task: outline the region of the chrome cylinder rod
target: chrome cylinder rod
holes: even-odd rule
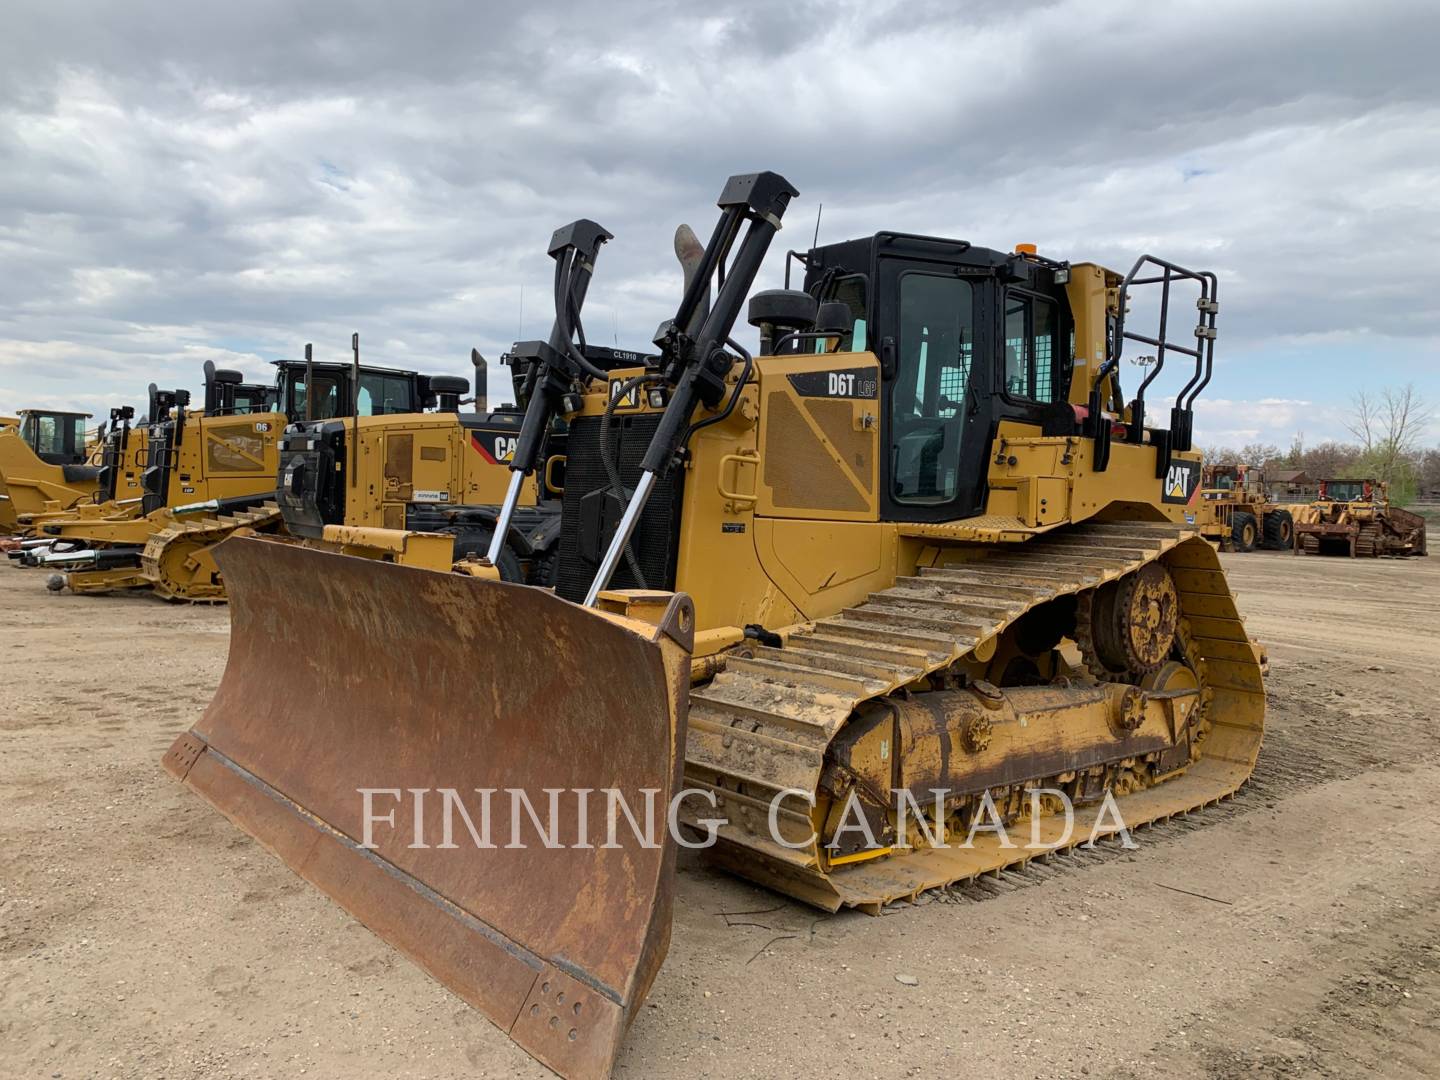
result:
[[[94,563],[98,552],[94,549],[84,549],[76,551],[43,554],[36,559],[40,565],[59,565],[79,563]]]
[[[505,546],[505,541],[513,514],[519,498],[526,474],[520,470],[513,470],[511,476],[510,482],[499,513],[486,557],[487,563],[491,566],[498,566],[498,562]]]
[[[176,506],[171,509],[171,513],[177,515],[191,513],[217,511],[220,505],[218,498],[204,501]]]

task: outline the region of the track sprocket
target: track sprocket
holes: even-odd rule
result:
[[[1118,580],[1081,593],[1077,607],[1076,638],[1089,671],[1102,681],[1135,682],[1157,669],[1171,654],[1179,622],[1179,597],[1168,569],[1161,563],[1151,563]]]

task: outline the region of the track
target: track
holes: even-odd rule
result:
[[[1264,699],[1259,666],[1213,549],[1193,532],[1168,525],[1095,522],[1043,537],[1018,549],[987,549],[973,564],[925,570],[793,637],[786,648],[758,648],[753,657],[733,659],[711,683],[692,692],[686,767],[687,786],[713,791],[723,825],[711,856],[724,867],[826,909],[855,906],[873,912],[889,902],[1025,864],[1039,853],[978,838],[972,848],[920,849],[826,871],[817,844],[797,851],[776,844],[769,836],[769,806],[785,790],[818,791],[828,745],[861,703],[888,695],[978,653],[1036,605],[1116,580],[1158,559],[1170,568],[1180,594],[1183,639],[1208,699],[1208,738],[1184,774],[1125,797],[1121,804],[1128,826],[1161,820],[1213,803],[1236,791],[1252,771],[1260,743]],[[1078,810],[1073,844],[1088,839],[1094,811]],[[808,822],[808,807],[802,802],[780,814]]]
[[[166,599],[193,602],[223,602],[226,598],[211,552],[215,545],[242,529],[251,532],[273,532],[283,527],[283,518],[276,502],[266,502],[254,509],[181,521],[175,520],[148,538],[141,560],[142,573],[156,594]]]

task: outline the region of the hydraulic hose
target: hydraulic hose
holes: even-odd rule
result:
[[[607,373],[590,362],[573,340],[575,328],[572,318],[577,312],[571,280],[574,270],[574,260],[582,256],[577,252],[571,252],[556,261],[554,281],[554,300],[560,340],[559,344],[574,363],[592,379],[606,380]]]

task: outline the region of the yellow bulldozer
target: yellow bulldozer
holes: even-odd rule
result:
[[[67,513],[41,516],[32,523],[33,535],[14,556],[21,565],[55,570],[47,582],[51,589],[93,593],[146,587],[167,598],[201,600],[224,596],[207,548],[234,528],[273,529],[280,516],[262,503],[273,498],[277,438],[285,417],[269,408],[269,389],[258,398],[262,411],[251,412],[252,400],[246,397],[237,405],[235,392],[243,383],[240,373],[218,370],[206,363],[206,409],[191,412],[189,391],[164,391],[151,384],[145,424],[132,427],[133,409],[116,410],[101,446],[100,500]]]
[[[519,404],[487,411],[485,401],[486,362],[472,349],[477,389],[473,412],[460,412],[460,397],[469,387],[463,379],[432,376],[427,383],[440,402],[436,412],[410,414],[400,410],[291,424],[282,441],[278,498],[288,533],[312,546],[323,545],[352,555],[435,569],[478,570],[476,558],[484,556],[505,581],[553,585],[559,547],[560,501],[566,457],[564,419],[552,417],[534,442],[544,463],[538,469],[507,471],[518,446],[532,443],[524,428],[541,342],[520,342],[505,355]],[[579,256],[587,279],[600,249],[611,235],[592,221],[578,220],[554,232],[548,252],[558,263]],[[585,362],[606,370],[642,362],[640,353],[584,344]],[[576,318],[585,296],[583,285],[574,294]]]
[[[683,298],[644,366],[605,370],[585,357],[573,312],[585,261],[572,253],[556,260],[556,335],[533,346],[532,392],[511,464],[511,492],[545,461],[539,436],[556,417],[569,421],[554,589],[505,582],[498,568],[451,574],[247,537],[216,552],[232,592],[232,651],[214,701],[165,756],[165,768],[564,1076],[605,1076],[668,948],[676,847],[687,842],[735,873],[820,908],[871,911],[1119,829],[1198,809],[1234,793],[1253,770],[1265,712],[1262,672],[1214,549],[1187,525],[1201,476],[1191,434],[1194,402],[1213,371],[1217,279],[1147,255],[1127,273],[938,237],[886,232],[787,255],[785,288],[756,293],[747,310],[759,347],[736,342],[734,328],[795,188],[774,172],[731,177],[711,239],[688,262]],[[1184,341],[1127,324],[1130,301],[1142,291],[1195,312]],[[1165,427],[1148,421],[1145,394],[1169,359],[1184,379]],[[1118,379],[1127,342],[1155,350],[1155,363],[1128,402]],[[1008,844],[1005,829],[1029,825],[1029,843]]]
[[[108,422],[101,425],[90,461],[96,469],[96,489],[89,497],[64,510],[54,509],[25,515],[18,520],[14,535],[24,538],[37,538],[45,526],[62,523],[93,522],[140,516],[141,478],[146,463],[148,426],[144,424],[134,425],[134,407],[128,406],[111,408]]]
[[[1317,500],[1302,509],[1295,527],[1294,554],[1339,555],[1353,557],[1426,556],[1426,522],[1424,517],[1390,504],[1388,484],[1373,478],[1363,479],[1326,479],[1319,482]]]
[[[346,417],[356,402],[363,411],[420,410],[435,399],[427,377],[414,372],[339,362],[316,362],[308,345],[306,361],[278,361],[274,385],[244,383],[242,374],[205,365],[203,411],[191,413],[188,391],[163,391],[152,385],[147,423],[134,431],[123,414],[107,433],[100,477],[126,497],[37,521],[34,538],[11,556],[24,565],[63,570],[49,578],[50,588],[92,593],[147,588],[168,599],[214,602],[225,598],[223,582],[211,554],[216,545],[237,531],[276,534],[285,524],[275,497],[281,442],[289,410],[331,417]],[[133,463],[140,453],[139,496],[128,494],[135,481]],[[111,458],[124,465],[107,473]]]
[[[22,411],[13,424],[0,425],[0,531],[9,534],[22,532],[22,522],[31,515],[65,510],[93,498],[98,486],[99,468],[90,463],[85,429],[90,413],[36,409]]]
[[[143,423],[136,424],[134,406],[112,407],[108,422],[100,425],[86,463],[94,469],[95,489],[89,496],[67,507],[27,513],[18,517],[14,533],[23,537],[41,537],[45,525],[66,524],[73,527],[142,517],[143,490],[142,477],[149,461],[148,440],[150,426],[165,418],[148,415]],[[234,415],[268,411],[275,397],[274,387],[244,383],[241,374],[217,369],[212,362],[205,362],[206,415]],[[151,410],[155,410],[159,391],[152,385],[150,390]],[[51,541],[42,540],[40,545],[48,547]]]

